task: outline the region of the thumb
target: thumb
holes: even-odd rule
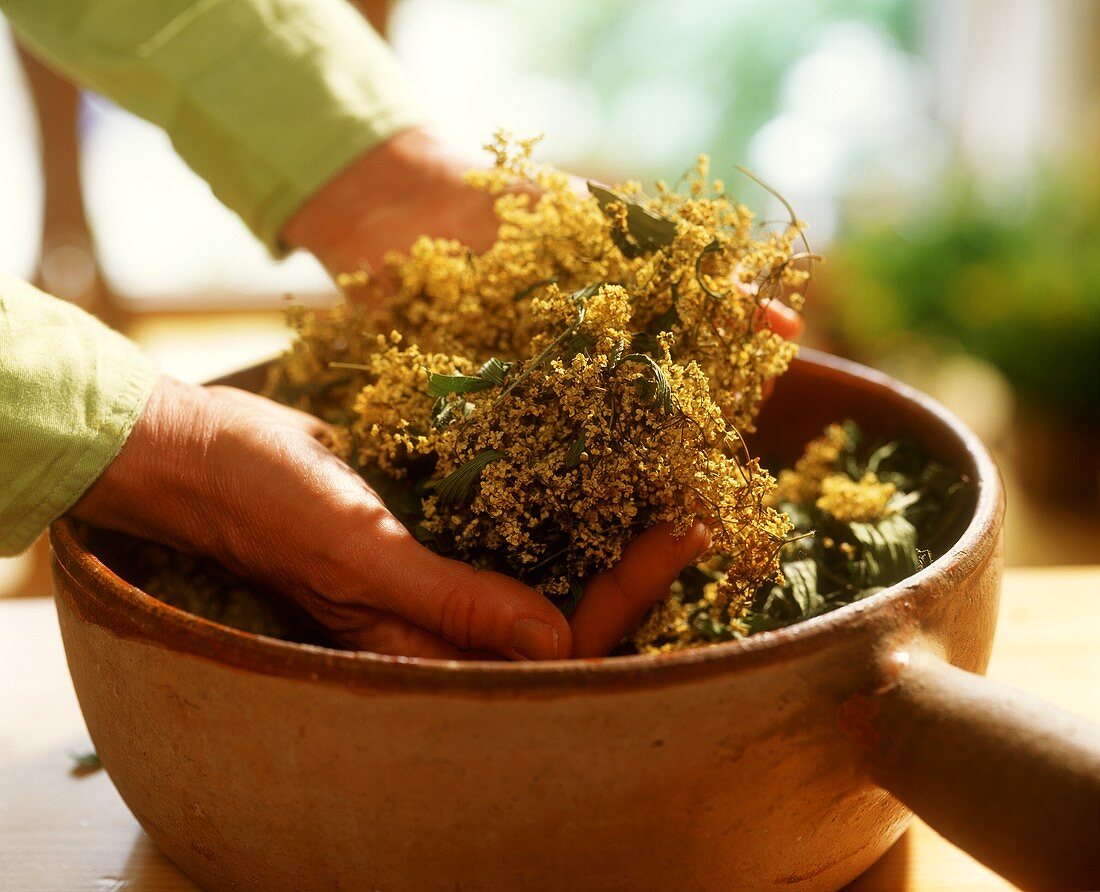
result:
[[[371,606],[400,617],[459,649],[490,651],[512,659],[551,659],[568,657],[572,648],[571,633],[566,619],[550,601],[535,590],[504,574],[474,568],[462,562],[444,558],[428,550],[395,521],[380,532],[360,562],[365,584],[362,599]]]

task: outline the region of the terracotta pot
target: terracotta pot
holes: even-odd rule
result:
[[[839,888],[874,862],[904,830],[911,813],[899,799],[1018,882],[1084,887],[1100,873],[1092,832],[1100,815],[1100,756],[1091,729],[970,675],[986,666],[994,630],[1002,565],[1003,492],[987,450],[940,406],[883,376],[845,361],[809,354],[782,379],[762,421],[758,451],[790,457],[827,422],[851,416],[873,434],[909,436],[975,481],[972,504],[949,551],[916,576],[869,599],[793,627],[741,641],[677,654],[535,664],[461,664],[343,652],[251,636],[172,609],[129,585],[111,569],[111,537],[99,539],[65,519],[52,529],[59,616],[74,684],[96,749],[121,795],[156,844],[191,877],[208,889],[514,890]]]

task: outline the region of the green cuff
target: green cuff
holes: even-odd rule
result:
[[[140,416],[159,374],[155,365],[134,344],[74,306],[48,296],[15,279],[0,274],[0,457],[0,555],[17,554],[31,544],[52,521],[69,509],[97,479],[118,454]]]
[[[294,179],[275,186],[267,197],[255,203],[255,217],[244,221],[276,259],[285,256],[293,249],[280,239],[282,231],[287,221],[314,195],[359,157],[391,137],[411,128],[423,125],[425,121],[406,107],[397,107],[385,113],[378,112],[372,120],[370,129],[359,126],[336,138]]]
[[[166,130],[181,156],[207,182],[222,202],[237,212],[274,255],[286,252],[278,237],[287,220],[312,195],[360,155],[406,129],[425,122],[388,45],[372,29],[360,12],[345,0],[0,0],[0,7],[25,42],[60,70]]]

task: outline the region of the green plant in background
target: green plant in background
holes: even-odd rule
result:
[[[778,16],[773,4],[757,0],[487,0],[520,10],[523,23],[525,60],[529,70],[549,78],[577,77],[594,90],[609,122],[594,155],[584,160],[591,167],[629,170],[638,179],[674,179],[681,174],[682,141],[694,151],[700,146],[711,156],[713,169],[731,175],[736,166],[748,162],[751,138],[776,114],[786,73],[799,60],[812,50],[828,26],[843,22],[863,22],[907,52],[916,48],[917,10],[914,0],[788,0]],[[706,119],[681,121],[684,130],[675,141],[655,128],[617,127],[624,123],[615,113],[630,94],[642,89],[655,96],[667,85],[676,84],[711,110]],[[640,137],[646,144],[657,140],[669,144],[668,161],[660,161],[636,142]],[[630,110],[659,116],[663,110],[643,103]],[[666,118],[677,110],[665,108]]]
[[[859,351],[869,351],[900,331],[913,332],[935,342],[952,341],[998,368],[1025,402],[1083,420],[1100,420],[1100,379],[1095,366],[1100,353],[1100,177],[1074,168],[1037,177],[1025,188],[992,196],[983,194],[972,177],[960,177],[899,221],[851,229],[830,252],[829,279],[837,296],[830,321],[838,336]]]

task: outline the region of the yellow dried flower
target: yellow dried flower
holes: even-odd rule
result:
[[[780,472],[777,486],[771,497],[772,503],[785,502],[799,504],[815,502],[821,494],[823,481],[836,473],[836,466],[842,452],[851,446],[848,436],[841,425],[834,424],[827,427],[823,435],[809,442],[794,467]]]
[[[874,473],[868,472],[857,482],[845,474],[831,474],[821,481],[820,494],[815,503],[817,508],[829,514],[841,523],[878,521],[894,513],[889,505],[896,492],[895,484],[880,482]]]
[[[271,392],[318,413],[344,431],[336,444],[365,474],[405,486],[417,507],[406,519],[434,549],[472,563],[511,572],[569,609],[584,580],[612,565],[641,530],[666,520],[685,531],[699,515],[714,522],[711,553],[722,556],[723,573],[698,604],[671,599],[649,617],[635,644],[644,650],[697,645],[700,621],[734,628],[756,588],[778,575],[778,552],[791,523],[768,503],[776,481],[745,455],[740,431],[752,431],[766,381],[784,372],[796,348],[757,323],[761,305],[806,281],[789,262],[796,226],[777,233],[754,226],[752,215],[706,181],[709,161],[698,158],[688,198],[660,186],[652,199],[635,183],[580,197],[565,176],[531,161],[533,143],[498,133],[488,147],[497,160],[493,170],[471,174],[468,181],[496,196],[499,239],[479,255],[454,241],[421,238],[406,255],[391,254],[385,276],[353,275],[340,284],[380,312],[346,309],[295,313],[298,340],[272,373]],[[509,191],[520,180],[541,191],[539,200]]]

